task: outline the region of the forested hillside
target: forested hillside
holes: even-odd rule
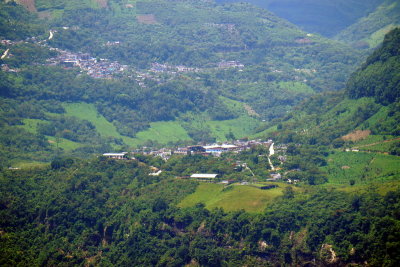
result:
[[[0,47],[2,69],[1,78],[2,145],[9,155],[2,164],[9,165],[22,159],[48,160],[59,154],[84,155],[110,150],[126,150],[133,147],[183,144],[187,142],[202,142],[225,141],[228,135],[242,137],[252,135],[262,121],[269,121],[285,114],[304,99],[318,92],[342,89],[350,73],[362,57],[361,53],[339,43],[303,32],[295,26],[269,12],[247,4],[218,5],[207,1],[106,1],[106,5],[96,1],[44,1],[34,1],[36,7],[29,13],[14,2],[1,2],[2,40]]]
[[[374,135],[388,135],[390,139],[399,136],[399,101],[400,85],[399,74],[400,70],[399,59],[400,29],[395,29],[386,35],[383,43],[349,79],[345,90],[333,93],[316,95],[297,107],[295,111],[278,123],[278,134],[284,142],[290,141],[314,144],[323,144],[328,145],[334,140],[340,148],[345,143],[341,137],[355,130],[366,131]],[[271,127],[267,132],[272,133],[277,128]],[[393,144],[395,150],[396,144]]]
[[[400,2],[397,0],[382,0],[364,1],[360,0],[346,1],[339,0],[329,1],[319,1],[309,0],[305,1],[291,0],[247,0],[247,2],[266,9],[281,17],[286,19],[306,31],[313,33],[318,33],[344,42],[350,44],[354,47],[360,49],[376,48],[382,41],[385,34],[400,24]],[[241,2],[236,0],[219,0],[216,2],[225,3]]]
[[[249,0],[245,1],[248,2],[271,11],[280,17],[284,18],[293,23],[299,26],[304,30],[315,33],[319,33],[325,36],[332,37],[351,25],[361,18],[366,16],[382,3],[385,1],[383,0],[368,0],[370,1],[356,0],[347,1],[341,0],[284,0]],[[240,2],[236,0],[217,0],[217,2]]]
[[[382,42],[384,35],[394,28],[400,25],[400,1],[396,0],[385,0],[373,11],[361,18],[355,23],[340,32],[335,38],[342,41],[353,44],[353,46],[363,48],[375,48]]]
[[[156,177],[148,176],[149,168],[135,162],[124,162],[99,158],[90,161],[66,160],[61,164],[54,162],[51,167],[27,171],[5,170],[1,172],[0,233],[0,264],[4,266],[26,265],[33,266],[78,265],[107,266],[181,266],[186,264],[206,266],[256,266],[306,264],[329,265],[361,264],[366,261],[373,266],[394,266],[398,263],[399,233],[398,223],[400,218],[398,212],[400,197],[399,191],[392,191],[383,196],[375,192],[354,195],[348,193],[308,187],[307,193],[294,193],[291,187],[264,212],[257,214],[249,214],[244,211],[226,212],[221,209],[208,210],[202,204],[180,209],[175,205],[196,189],[197,182],[173,179],[168,176]]]

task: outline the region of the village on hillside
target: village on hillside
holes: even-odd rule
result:
[[[168,148],[163,148],[156,150],[148,150],[145,148],[135,150],[130,153],[126,152],[115,153],[113,152],[104,153],[103,156],[107,158],[119,160],[135,160],[134,154],[138,154],[147,155],[155,157],[159,157],[166,161],[170,159],[172,155],[180,155],[184,156],[191,155],[199,155],[215,157],[220,157],[224,153],[239,153],[253,148],[259,146],[263,146],[269,150],[269,154],[267,155],[270,169],[271,169],[270,176],[266,181],[276,181],[282,179],[282,175],[278,172],[279,168],[275,168],[272,164],[270,157],[278,152],[279,153],[278,160],[282,163],[286,161],[286,156],[284,156],[287,146],[282,144],[275,146],[273,140],[270,139],[266,141],[256,140],[239,140],[229,143],[212,144],[202,145],[194,145],[183,147],[179,147],[174,149]],[[191,178],[199,181],[214,182],[218,180],[218,174],[202,174],[196,173],[184,178]],[[252,172],[246,162],[237,161],[234,164]],[[155,172],[149,173],[150,176],[159,176],[163,171],[153,167]],[[296,180],[293,181],[289,179],[287,183],[295,184],[299,181]],[[222,183],[231,183],[234,181],[219,181]]]

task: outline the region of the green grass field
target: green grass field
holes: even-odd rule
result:
[[[18,126],[21,127],[27,131],[31,133],[36,134],[37,132],[37,127],[38,123],[43,123],[47,122],[45,120],[35,119],[23,119],[23,125]]]
[[[16,161],[16,162],[12,164],[13,169],[14,168],[25,169],[32,169],[43,168],[49,166],[49,163],[40,162],[32,161],[26,162],[28,161]]]
[[[142,144],[147,141],[150,140],[156,141],[160,143],[165,144],[171,141],[173,142],[191,140],[186,131],[179,122],[175,121],[165,121],[161,122],[156,122],[150,123],[150,128],[144,131],[137,133],[137,138],[134,139],[134,144],[138,145]]]
[[[263,190],[251,186],[233,185],[224,190],[224,185],[208,183],[200,183],[195,193],[188,196],[178,205],[181,207],[189,207],[201,202],[205,204],[207,209],[211,209],[216,207],[220,207],[227,211],[235,211],[243,209],[251,213],[259,213],[265,210],[266,207],[277,197],[282,195],[282,186],[273,189]]]
[[[384,141],[378,144],[371,145],[359,147],[360,150],[365,151],[375,152],[388,153],[392,145],[400,142],[399,140],[394,140],[390,141]]]
[[[216,137],[217,141],[225,141],[227,140],[225,136],[227,134],[231,131],[237,139],[239,138],[251,135],[254,131],[254,130],[259,124],[259,120],[256,119],[249,116],[243,115],[238,118],[230,120],[216,121],[206,121],[205,123],[210,130],[211,130],[212,136]]]
[[[82,144],[66,139],[62,138],[56,139],[56,137],[48,136],[46,136],[46,138],[52,146],[57,146],[57,140],[58,142],[58,147],[61,148],[66,151],[71,151],[82,146]],[[24,119],[23,122],[24,124],[20,126],[29,132],[33,134],[37,134],[37,127],[38,123],[43,123],[47,122],[45,120],[35,119]]]
[[[134,146],[138,143],[135,139],[128,137],[120,135],[117,131],[116,127],[110,122],[105,119],[102,115],[97,112],[97,110],[93,104],[81,103],[64,103],[63,105],[66,111],[68,116],[74,116],[79,118],[83,120],[87,120],[91,122],[96,128],[97,132],[103,137],[109,137],[109,136],[117,138],[121,138],[127,145]]]
[[[55,147],[59,146],[58,147],[68,152],[78,148],[82,146],[82,144],[66,139],[62,138],[58,138],[51,136],[46,136],[46,137],[51,145],[52,144]],[[57,143],[58,141],[58,145]]]
[[[329,156],[328,161],[328,165],[322,169],[328,174],[329,181],[325,186],[338,185],[345,187],[350,186],[349,181],[354,179],[355,183],[354,187],[361,185],[366,185],[377,182],[384,183],[396,180],[400,178],[400,157],[375,153],[355,152],[337,152]]]
[[[273,125],[275,126],[269,127],[269,128],[258,133],[254,134],[248,137],[252,139],[265,138],[266,136],[270,136],[270,134],[277,131],[278,129],[277,130],[277,125]]]
[[[395,138],[394,136],[386,135],[370,135],[366,138],[361,140],[354,143],[353,147],[360,147],[365,145],[369,145],[370,144],[383,142],[387,140],[393,139]]]
[[[313,89],[309,86],[308,85],[301,82],[279,82],[279,86],[282,88],[287,89],[294,92],[299,93],[304,93],[311,94],[315,93]]]

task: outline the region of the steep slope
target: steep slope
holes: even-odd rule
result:
[[[386,36],[381,47],[374,52],[357,72],[353,73],[348,82],[346,90],[347,94],[352,98],[369,97],[374,97],[378,102],[387,105],[399,101],[400,93],[400,77],[399,73],[400,69],[400,28],[396,28],[387,35]]]
[[[331,1],[325,0],[248,0],[245,2],[248,2],[271,11],[281,17],[297,25],[306,31],[314,33],[319,33],[325,36],[332,37],[351,25],[361,18],[367,15],[385,0],[371,0],[367,1],[359,0],[353,0],[349,1],[341,0],[335,0]],[[237,0],[217,0],[217,2],[240,2]]]
[[[394,28],[400,25],[400,1],[396,0],[386,0],[373,11],[367,15],[361,18],[355,23],[345,29],[338,34],[335,39],[350,43],[357,47],[366,48],[375,48],[382,42],[384,35]]]
[[[296,108],[295,112],[290,114],[278,125],[281,130],[276,133],[285,141],[329,145],[333,143],[339,146],[352,139],[339,139],[343,136],[356,130],[363,130],[374,135],[386,135],[390,138],[395,139],[400,135],[400,130],[399,126],[400,118],[399,106],[400,86],[400,72],[399,58],[400,29],[396,29],[387,34],[381,47],[374,52],[366,61],[359,70],[352,74],[347,84],[346,90],[332,94],[317,95]]]

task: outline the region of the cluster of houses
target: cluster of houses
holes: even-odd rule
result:
[[[231,152],[238,153],[242,151],[247,150],[255,146],[262,145],[268,147],[274,142],[271,140],[265,141],[257,140],[253,140],[243,141],[239,140],[232,143],[213,144],[201,145],[197,145],[175,148],[177,149],[171,149],[163,148],[159,150],[151,151],[139,151],[141,150],[135,151],[141,153],[148,155],[158,156],[164,159],[164,160],[168,160],[172,155],[195,155],[214,156],[218,157],[222,154],[227,152]]]
[[[232,143],[215,144],[201,145],[195,145],[183,147],[179,147],[174,149],[164,148],[157,150],[153,150],[149,151],[145,148],[132,151],[135,153],[140,153],[140,154],[156,156],[163,158],[164,160],[168,160],[172,155],[197,155],[214,156],[219,157],[222,153],[231,152],[238,153],[242,151],[247,150],[255,146],[262,145],[268,147],[274,142],[271,140],[266,141],[256,140],[250,140],[246,141],[238,140]],[[105,153],[102,155],[109,158],[120,159],[128,159],[128,152],[123,152],[121,153]]]
[[[25,41],[15,41],[3,39],[4,40],[0,40],[0,44],[7,46],[11,46],[23,43]]]
[[[246,141],[242,140],[238,140],[231,143],[216,144],[200,145],[196,145],[181,147],[175,149],[163,148],[162,149],[149,151],[145,148],[133,151],[133,153],[137,153],[147,155],[151,155],[155,157],[160,157],[165,160],[167,160],[173,155],[202,155],[219,157],[221,154],[229,152],[238,153],[250,149],[255,146],[264,146],[271,149],[274,145],[272,140],[263,141],[259,140],[250,140]],[[190,176],[179,178],[189,178],[201,181],[214,182],[218,176],[218,174],[202,174],[196,173]],[[130,157],[128,152],[122,152],[120,153],[104,153],[103,156],[108,158],[117,159],[134,159],[134,157]],[[272,181],[283,180],[283,175],[276,171],[270,173],[269,178],[265,179],[268,181]],[[277,152],[285,154],[287,148],[286,145],[276,145],[274,149]],[[234,165],[243,169],[249,169],[246,162],[237,161]],[[156,169],[148,175],[152,176],[159,176],[163,171]],[[282,162],[286,162],[286,156],[281,155],[277,158]],[[286,181],[291,184],[295,184],[299,182],[299,180],[292,180],[290,179]],[[231,184],[235,181],[222,181],[221,183]]]
[[[152,65],[150,69],[151,72],[158,73],[164,73],[173,74],[191,72],[197,73],[198,72],[205,71],[206,69],[190,67],[179,65],[175,66],[175,65],[164,64],[155,62],[156,63],[152,63]],[[244,64],[243,64],[238,61],[222,61],[216,64],[217,69],[239,68],[240,69],[244,68]]]
[[[63,50],[56,48],[49,48],[52,50],[58,52],[58,57],[48,59],[47,61],[49,65],[60,65],[66,67],[79,67],[83,71],[84,71],[90,76],[94,78],[111,78],[114,74],[119,73],[124,71],[129,67],[116,62],[112,62],[106,59],[97,59],[92,57],[87,53],[75,53],[68,51]]]
[[[166,73],[175,74],[179,72],[183,73],[186,72],[198,72],[201,70],[198,68],[189,67],[181,65],[176,66],[167,64],[163,64],[155,62],[156,63],[152,63],[152,65],[150,71],[155,72],[161,72]]]
[[[218,63],[218,68],[221,69],[233,68],[237,68],[241,69],[244,68],[244,65],[241,63],[237,61],[222,61]]]

